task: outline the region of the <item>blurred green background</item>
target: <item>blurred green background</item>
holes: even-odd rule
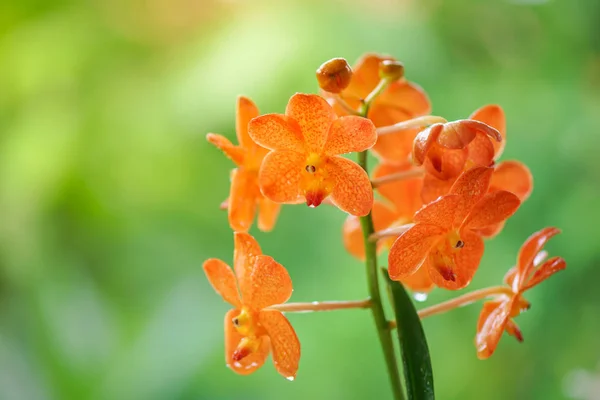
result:
[[[426,0],[251,1],[130,0],[6,0],[0,3],[0,399],[347,399],[388,398],[390,391],[371,315],[365,311],[289,315],[304,348],[298,378],[293,384],[277,375],[270,361],[254,375],[240,378],[224,366],[222,320],[228,306],[211,289],[200,267],[208,256],[232,260],[232,234],[219,204],[227,196],[230,162],[204,139],[208,131],[234,137],[234,107],[237,94],[252,96],[263,112],[281,112],[294,92],[316,92],[314,70],[326,59],[342,56],[353,62],[365,51],[387,52],[405,62],[408,78],[421,84],[431,97],[435,114],[451,119],[464,118],[482,104],[500,103],[508,117],[508,140],[503,159],[519,159],[529,165],[535,177],[535,191],[499,237],[489,243],[482,265],[470,289],[497,284],[515,259],[519,247],[532,232],[553,224],[564,231],[547,246],[551,254],[565,257],[569,268],[527,294],[533,309],[517,319],[526,339],[522,345],[505,335],[492,359],[478,361],[473,343],[479,303],[425,321],[439,399],[592,399],[594,379],[600,380],[600,250],[600,2],[584,0],[526,1]],[[344,253],[339,231],[345,215],[330,207],[285,206],[274,234],[255,233],[264,250],[288,268],[296,289],[291,301],[358,299],[366,296],[363,266]],[[451,297],[452,292],[434,291],[426,305]]]

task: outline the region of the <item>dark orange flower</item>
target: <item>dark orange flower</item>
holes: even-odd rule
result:
[[[567,263],[560,257],[553,257],[544,261],[547,255],[542,249],[548,240],[560,232],[559,229],[550,227],[537,232],[530,236],[523,245],[520,250],[516,266],[509,270],[504,280],[510,287],[513,295],[500,295],[497,299],[485,303],[477,324],[476,344],[478,357],[484,360],[493,354],[504,331],[513,336],[519,341],[523,340],[522,333],[513,319],[523,311],[529,309],[530,303],[522,297],[523,293],[542,282],[555,273],[565,268]]]
[[[278,372],[288,379],[293,380],[297,372],[300,356],[300,345],[294,329],[282,313],[268,307],[286,302],[292,294],[292,282],[285,268],[270,257],[262,254],[260,247],[253,237],[246,233],[235,233],[234,272],[227,264],[218,259],[208,259],[202,266],[212,286],[225,300],[235,307],[225,314],[225,354],[227,366],[237,373],[244,375],[252,373],[264,364],[269,352],[273,351],[273,361]]]
[[[261,194],[258,184],[258,171],[264,157],[268,151],[254,142],[248,134],[248,122],[259,114],[258,107],[249,99],[240,95],[237,103],[236,132],[239,146],[235,146],[226,138],[221,135],[211,133],[207,135],[207,140],[223,151],[237,166],[231,173],[231,180],[230,197],[225,203],[228,210],[228,217],[231,228],[235,231],[248,231],[252,224],[258,206],[259,211],[258,226],[261,231],[269,231],[273,229],[281,206],[268,199]]]
[[[376,132],[372,122],[365,118],[354,116],[337,117],[330,105],[320,95],[296,94],[289,101],[285,114],[268,114],[253,119],[249,125],[249,134],[258,143],[272,151],[265,157],[259,173],[259,184],[263,194],[276,203],[295,203],[304,198],[308,206],[316,207],[330,195],[333,203],[341,209],[353,215],[363,216],[368,214],[373,204],[373,194],[369,177],[359,165],[338,155],[346,153],[364,151],[372,146],[376,139]]]
[[[516,161],[504,161],[496,165],[490,186],[490,190],[507,190],[517,195],[522,202],[528,198],[533,188],[532,176],[529,170],[523,163]],[[506,141],[506,125],[504,112],[499,105],[486,105],[475,111],[469,116],[468,120],[479,121],[497,130],[502,140],[499,142],[495,140],[490,141],[493,148],[493,156],[489,145],[483,145],[485,157],[479,157],[480,166],[490,166],[502,154]],[[422,196],[423,201],[427,203],[432,201],[443,195],[447,194],[458,176],[444,176],[436,171],[432,172],[427,168],[428,173],[424,177]],[[458,160],[458,164],[454,165],[457,171],[463,159],[464,153],[458,158],[453,150],[447,150],[446,155],[451,161],[449,165]],[[463,170],[469,169],[476,164],[476,159],[466,157],[467,161],[463,163]],[[473,151],[472,144],[466,147],[468,151]]]
[[[503,222],[517,210],[520,204],[519,198],[512,193],[500,190],[488,193],[489,186],[493,169],[486,167],[475,167],[462,174],[452,187],[448,195],[443,196],[419,210],[414,217],[415,225],[400,235],[391,248],[388,260],[390,279],[401,280],[413,274],[421,267],[426,267],[432,280],[438,286],[453,290],[463,288],[469,284],[477,269],[484,250],[482,232]]]
[[[427,114],[431,111],[430,101],[421,87],[402,78],[390,84],[372,103],[367,116],[378,127],[386,126]],[[380,63],[385,60],[395,60],[391,57],[374,54],[365,54],[358,61],[353,70],[353,75],[349,86],[342,91],[339,95],[351,108],[358,109],[362,101],[378,84],[380,80]],[[415,130],[382,136],[378,138],[373,150],[380,157],[390,162],[406,162],[412,147],[412,142],[419,130]],[[326,92],[322,93],[331,101],[337,114],[341,116],[348,115],[348,111],[336,102],[332,94]]]
[[[466,119],[440,124],[435,124],[419,133],[414,141],[413,154],[413,159],[416,165],[423,165],[428,173],[440,180],[447,180],[457,177],[466,169],[476,166],[489,166],[493,164],[495,151],[492,140],[500,142],[502,138],[499,132],[494,128],[480,121]]]

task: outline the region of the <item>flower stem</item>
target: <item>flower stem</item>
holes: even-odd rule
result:
[[[289,303],[281,304],[269,307],[269,308],[283,312],[301,312],[324,311],[330,311],[344,309],[352,309],[371,308],[371,301],[367,299],[365,300],[341,301],[331,301],[296,303]]]
[[[360,115],[357,111],[350,106],[339,94],[334,95],[334,99],[342,108],[351,115]]]
[[[474,302],[488,297],[501,296],[510,296],[514,294],[510,288],[506,286],[496,286],[492,287],[486,288],[470,292],[450,300],[419,310],[418,314],[421,319],[431,316],[447,312],[456,308],[468,305]],[[395,320],[390,322],[390,327],[395,328],[396,324]]]
[[[416,118],[400,122],[396,124],[388,126],[377,128],[377,132],[378,136],[397,133],[408,130],[419,128],[426,128],[434,124],[439,123],[445,123],[448,121],[442,117],[434,116],[421,116]]]
[[[365,261],[367,280],[372,312],[377,330],[379,339],[383,352],[392,389],[394,400],[404,400],[404,395],[397,362],[389,324],[384,311],[380,292],[376,244],[368,239],[374,232],[374,225],[371,211],[369,214],[360,218],[360,222],[362,228],[365,251]],[[388,80],[382,79],[377,86],[363,101],[359,112],[361,116],[367,117],[370,104],[389,84]],[[368,173],[368,168],[367,161],[368,151],[358,152],[358,164]]]
[[[372,179],[371,184],[375,188],[388,183],[416,178],[422,177],[424,174],[424,169],[420,168],[409,170],[407,171],[403,171],[391,174],[378,178]]]
[[[410,224],[406,224],[385,229],[372,233],[369,237],[370,242],[375,242],[380,239],[385,237],[398,236],[406,231],[415,225],[412,223],[408,223]]]

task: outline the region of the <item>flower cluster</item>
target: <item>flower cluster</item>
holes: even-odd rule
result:
[[[391,57],[367,54],[352,68],[342,59],[332,59],[317,70],[320,94],[296,94],[291,97],[283,114],[260,114],[254,103],[246,97],[238,98],[236,128],[239,145],[234,145],[222,135],[210,134],[206,138],[225,153],[238,167],[231,172],[230,196],[222,205],[227,208],[229,223],[234,232],[234,271],[219,259],[205,261],[204,269],[214,289],[234,307],[225,316],[226,364],[237,373],[248,374],[260,367],[271,350],[276,369],[289,380],[296,376],[301,347],[294,331],[282,311],[293,290],[287,270],[272,258],[263,254],[258,244],[248,233],[258,209],[258,229],[268,232],[274,228],[281,205],[305,203],[312,208],[325,204],[332,205],[349,214],[342,228],[343,241],[347,251],[358,259],[368,258],[366,248],[373,246],[377,252],[388,250],[388,275],[415,292],[428,292],[435,288],[455,290],[467,287],[479,268],[487,240],[499,234],[507,221],[531,194],[534,183],[529,169],[518,160],[498,161],[507,142],[505,114],[499,105],[484,105],[465,119],[447,121],[442,117],[430,115],[431,104],[424,90],[404,77],[404,66]],[[567,265],[562,258],[554,257],[544,262],[542,249],[547,240],[559,232],[556,228],[546,228],[531,236],[521,249],[516,266],[509,271],[506,281],[510,287],[497,287],[477,292],[494,300],[485,303],[477,327],[476,344],[478,357],[485,358],[491,355],[504,331],[520,339],[522,335],[512,319],[530,305],[521,294]],[[366,166],[369,149],[376,156],[378,163],[370,177]],[[342,156],[349,153],[359,153],[358,163]]]

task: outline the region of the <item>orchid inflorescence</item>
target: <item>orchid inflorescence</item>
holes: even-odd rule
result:
[[[230,197],[222,204],[227,208],[229,223],[234,232],[233,270],[221,260],[209,259],[204,264],[205,273],[215,290],[234,307],[225,315],[225,342],[226,364],[238,374],[248,374],[260,367],[271,351],[276,370],[290,381],[296,377],[300,355],[299,340],[283,312],[331,310],[349,308],[372,308],[387,362],[396,360],[387,338],[396,324],[385,317],[379,291],[377,254],[389,249],[387,275],[415,293],[428,293],[436,287],[451,290],[463,289],[469,285],[479,267],[485,246],[484,241],[499,234],[507,220],[532,193],[533,183],[529,169],[519,161],[498,161],[506,143],[505,114],[499,105],[486,105],[473,112],[468,118],[450,122],[439,116],[430,115],[431,104],[423,89],[404,78],[404,65],[390,57],[367,53],[352,70],[344,59],[332,59],[316,70],[321,94],[296,94],[291,97],[283,114],[260,114],[255,104],[245,96],[238,98],[236,128],[238,146],[218,134],[208,134],[206,139],[225,153],[237,166],[231,173]],[[292,292],[291,279],[285,268],[271,257],[264,255],[255,239],[248,233],[258,209],[258,227],[262,232],[274,229],[281,204],[301,204],[313,207],[328,203],[349,214],[342,228],[343,244],[351,255],[366,262],[369,292],[368,300],[313,303],[286,303]],[[513,319],[530,306],[522,294],[567,265],[561,257],[546,258],[545,243],[560,231],[555,228],[545,228],[531,235],[522,246],[515,266],[507,272],[506,285],[481,289],[418,311],[421,318],[441,313],[486,297],[476,330],[477,357],[484,359],[492,355],[504,331],[522,341],[523,336]],[[367,155],[370,149],[380,162],[368,176]],[[341,155],[358,152],[358,163]]]

